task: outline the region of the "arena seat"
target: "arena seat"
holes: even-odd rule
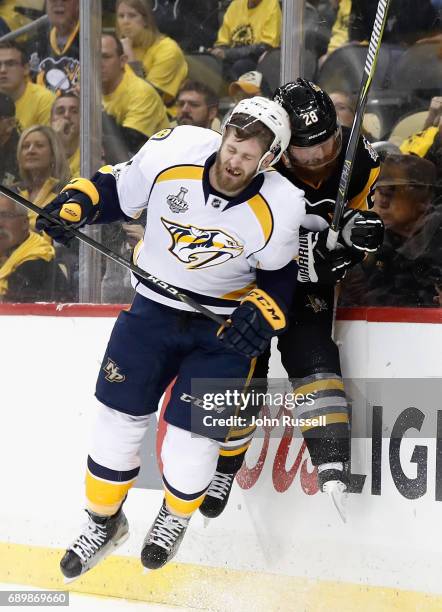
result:
[[[365,64],[368,45],[353,43],[337,49],[329,55],[319,70],[317,80],[319,85],[327,91],[343,91],[347,93],[358,94]],[[391,75],[394,63],[403,51],[398,45],[383,44],[380,50],[375,73],[371,87],[375,90],[385,90],[391,87]]]
[[[440,42],[428,43],[416,44],[406,50],[393,67],[392,76],[392,88],[406,95],[412,95],[424,102],[429,102],[433,96],[442,95],[442,46]]]
[[[421,111],[408,113],[400,118],[392,128],[390,135],[388,140],[394,144],[399,146],[410,136],[423,130],[424,124],[429,110],[423,110]]]
[[[202,82],[208,86],[220,97],[226,94],[227,90],[227,85],[222,75],[222,63],[215,57],[209,53],[197,53],[193,54],[184,54],[189,67],[188,78]]]

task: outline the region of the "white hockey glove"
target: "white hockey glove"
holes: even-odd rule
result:
[[[347,270],[355,264],[354,257],[343,247],[338,244],[336,249],[332,251],[328,250],[326,246],[328,229],[318,232],[310,232],[304,231],[300,236],[299,241],[300,243],[298,265],[299,267],[297,280],[301,282],[308,282],[334,285],[345,277]]]
[[[339,239],[343,245],[358,251],[371,252],[376,252],[383,243],[384,231],[384,224],[380,216],[376,213],[372,211],[364,211],[352,209],[347,209],[343,215],[342,226]]]

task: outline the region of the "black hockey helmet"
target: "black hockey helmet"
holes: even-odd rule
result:
[[[300,147],[309,147],[324,142],[337,131],[338,127],[336,111],[333,103],[329,95],[314,83],[305,79],[299,78],[295,82],[290,82],[276,89],[272,100],[277,102],[286,110],[290,119],[292,135],[290,145]]]

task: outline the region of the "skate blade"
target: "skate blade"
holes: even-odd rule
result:
[[[150,573],[154,570],[144,567],[143,568],[142,575],[145,575]]]
[[[347,498],[347,494],[335,489],[328,491],[329,500],[331,500],[333,507],[334,507],[343,523],[346,524],[347,520],[347,513],[345,505]]]
[[[205,529],[209,526],[212,519],[205,517],[204,517],[203,521],[203,525]]]

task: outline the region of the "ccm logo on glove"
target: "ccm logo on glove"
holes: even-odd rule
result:
[[[286,318],[282,309],[270,295],[259,289],[254,289],[243,299],[241,303],[233,312],[230,318],[218,331],[218,337],[228,347],[248,358],[256,357],[265,351],[272,337],[282,332],[286,327]]]
[[[261,314],[276,332],[286,327],[286,319],[283,312],[272,298],[262,290],[255,289],[250,291],[241,303],[251,302],[259,308]]]

